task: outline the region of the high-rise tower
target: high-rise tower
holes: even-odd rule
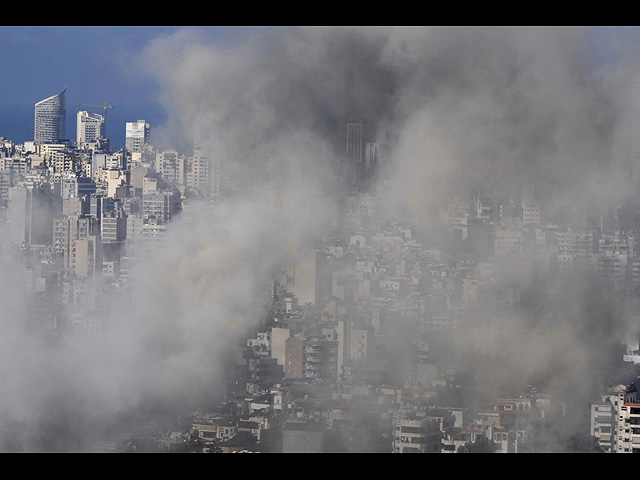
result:
[[[67,86],[58,94],[47,98],[35,104],[34,139],[35,143],[54,142],[58,142],[66,139],[66,118]]]
[[[144,120],[139,120],[136,122],[126,122],[125,143],[125,147],[127,151],[135,153],[141,153],[143,150],[145,145],[149,143],[150,137],[150,125]]]
[[[363,156],[363,126],[362,122],[356,122],[347,124],[346,167],[345,175],[348,187],[355,187],[357,183],[358,178],[361,167]]]
[[[376,128],[361,121],[347,124],[346,160],[344,166],[344,177],[348,188],[354,189],[360,192],[365,192],[370,190],[375,177],[375,171],[377,166],[379,154],[379,145],[376,141],[376,137],[377,133]]]
[[[79,145],[98,141],[105,138],[105,126],[104,117],[101,115],[84,111],[79,111],[77,114],[77,131],[76,140]]]

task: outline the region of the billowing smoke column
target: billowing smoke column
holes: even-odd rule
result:
[[[306,173],[327,165],[324,157],[348,120],[361,119],[378,125],[388,142],[380,169],[386,186],[380,189],[389,212],[409,213],[434,227],[443,206],[454,195],[466,196],[484,186],[519,199],[523,185],[534,185],[546,221],[561,221],[581,229],[588,220],[611,211],[636,194],[637,172],[634,133],[640,107],[634,88],[638,74],[638,53],[629,52],[615,69],[596,66],[589,50],[588,30],[571,28],[312,28],[284,30],[256,35],[238,50],[222,51],[190,43],[191,31],[158,41],[148,52],[163,52],[156,65],[184,130],[197,129],[223,157],[232,158],[248,182],[247,199],[261,202],[262,195],[289,199],[306,214],[292,216],[299,232],[307,231],[317,216],[309,213],[324,209],[323,194],[331,195],[331,184],[316,181],[327,176]],[[462,337],[458,348],[471,356],[481,382],[503,388],[510,383],[515,389],[535,380],[556,391],[586,399],[593,394],[592,376],[606,372],[637,317],[630,314],[635,307],[603,290],[589,277],[577,279],[574,284],[537,286],[534,277],[526,278],[536,265],[506,266],[525,279],[529,310],[514,318],[495,319],[486,325],[484,339],[471,345]],[[500,361],[479,362],[485,352],[502,351]],[[327,148],[305,148],[300,139]],[[565,299],[558,309],[552,296]],[[309,188],[318,195],[305,196]]]
[[[630,100],[637,61],[629,58],[624,71],[600,71],[589,58],[587,33],[581,29],[433,28],[306,28],[269,30],[251,37],[237,48],[224,50],[211,44],[193,28],[154,41],[143,50],[141,69],[162,86],[161,100],[171,119],[163,129],[154,129],[154,135],[189,147],[195,139],[213,151],[236,186],[237,194],[214,206],[194,206],[170,227],[166,240],[132,273],[130,296],[101,303],[112,328],[102,337],[61,349],[44,346],[23,328],[28,312],[16,282],[11,277],[13,259],[3,253],[0,298],[3,307],[0,346],[0,449],[6,451],[78,451],[124,424],[130,425],[204,402],[221,386],[223,355],[263,313],[260,299],[272,268],[301,241],[322,233],[335,211],[333,164],[342,153],[339,139],[348,120],[365,119],[384,127],[390,144],[383,166],[388,207],[410,212],[425,222],[432,222],[449,194],[465,193],[483,183],[509,188],[520,182],[535,184],[545,201],[547,215],[587,214],[617,205],[630,193],[629,123],[638,109]],[[568,322],[541,317],[533,330],[526,321],[506,319],[507,327],[488,331],[486,343],[501,342],[507,356],[523,360],[502,373],[520,379],[523,375],[556,376],[559,383],[582,373],[596,342],[583,325],[600,325],[582,302]],[[613,309],[599,312],[600,318],[612,317],[610,325],[624,324],[624,312]],[[487,368],[486,378],[501,373]],[[618,335],[600,327],[601,334]],[[582,290],[573,296],[583,302]]]
[[[499,29],[408,29],[395,32],[385,51],[385,56],[402,81],[396,95],[395,119],[401,121],[394,155],[398,162],[391,167],[404,182],[410,193],[405,197],[417,212],[439,206],[449,193],[467,191],[482,184],[517,191],[521,184],[535,185],[540,198],[544,198],[548,218],[576,207],[585,213],[621,202],[628,193],[630,160],[624,122],[636,117],[638,108],[632,95],[633,77],[610,76],[598,70],[589,57],[587,32],[579,29]]]
[[[217,149],[233,149],[234,162],[254,162],[243,174],[256,170],[267,183],[287,167],[301,170],[319,160],[291,162],[276,160],[267,147],[290,144],[302,131],[335,144],[336,137],[342,139],[345,122],[360,119],[379,125],[394,148],[388,165],[398,188],[399,203],[408,203],[415,212],[436,207],[446,195],[488,183],[504,186],[527,183],[535,185],[551,215],[563,213],[577,204],[585,210],[618,203],[628,195],[633,123],[639,109],[634,91],[638,59],[626,57],[624,65],[611,72],[594,64],[588,48],[588,31],[576,28],[309,28],[272,30],[254,36],[238,48],[226,51],[209,46],[193,29],[159,40],[147,49],[148,62],[154,69],[154,76],[166,85],[164,103],[173,115],[172,131],[199,131],[202,137],[216,142]]]

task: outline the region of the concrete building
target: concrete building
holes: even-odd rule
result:
[[[440,453],[442,434],[436,421],[431,420],[425,417],[418,417],[401,414],[393,417],[393,436],[392,443],[393,453]]]
[[[367,142],[365,145],[364,155],[363,176],[362,185],[364,189],[370,189],[375,179],[376,169],[379,162],[380,151],[380,147],[377,143],[371,142]]]
[[[88,197],[96,192],[96,184],[90,177],[79,176],[74,173],[64,174],[61,183],[61,195],[63,200],[65,200],[74,197]]]
[[[78,111],[77,114],[76,137],[76,142],[79,147],[90,143],[94,143],[106,137],[105,124],[103,116],[95,113],[91,113],[87,111]]]
[[[149,220],[148,222],[143,224],[141,232],[140,240],[145,243],[149,244],[153,244],[161,241],[165,234],[167,229],[167,225],[163,224],[159,224],[156,220]]]
[[[186,160],[184,156],[179,154],[177,150],[172,149],[156,152],[155,169],[161,176],[164,181],[168,184],[178,186],[184,186],[186,177]]]
[[[492,256],[497,250],[502,254],[506,245],[502,245],[506,240],[501,236],[496,246],[496,234],[494,231],[494,225],[486,218],[477,217],[467,219],[467,227],[466,250],[479,259],[486,259]]]
[[[289,315],[295,313],[298,307],[298,301],[296,296],[292,294],[287,294],[280,296],[274,300],[273,304],[274,306],[274,313],[277,315]]]
[[[238,431],[238,421],[235,417],[222,416],[210,419],[208,424],[193,424],[192,428],[196,431],[199,439],[203,441],[212,440],[216,439],[222,441],[228,440],[234,437]]]
[[[620,414],[618,418],[616,435],[618,436],[616,444],[616,453],[640,453],[640,403],[632,402],[625,402],[620,408]]]
[[[346,155],[345,166],[345,178],[347,186],[352,187],[356,187],[363,162],[364,154],[363,126],[362,122],[347,123]]]
[[[304,345],[304,377],[311,378],[318,378],[333,379],[337,378],[338,370],[338,354],[339,342],[328,340],[320,335],[308,335]]]
[[[298,304],[303,305],[316,303],[316,286],[317,276],[316,272],[317,264],[317,252],[313,250],[299,250],[295,253],[293,265],[293,278],[294,292],[298,300]]]
[[[86,240],[90,238],[99,238],[100,233],[100,222],[98,218],[87,217],[80,215],[74,215],[67,217],[53,219],[53,251],[62,255],[64,268],[72,271],[76,271],[76,263],[79,269],[84,269],[89,264],[91,256],[94,267],[91,268],[92,272],[102,260],[98,261],[96,256],[101,254],[100,250],[94,245],[87,243],[78,246],[74,245],[77,240]],[[75,257],[85,255],[84,261],[87,265],[82,265],[80,260],[76,261]],[[81,249],[80,253],[76,253],[75,249]]]
[[[508,255],[514,253],[521,252],[523,247],[523,242],[522,231],[516,230],[497,229],[495,235],[495,255],[498,256]]]
[[[67,173],[78,173],[81,169],[81,158],[78,151],[70,149],[67,144],[41,144],[40,147],[41,154],[46,161],[50,172],[53,174],[58,173],[62,174]]]
[[[80,196],[76,196],[63,199],[62,204],[62,217],[77,215],[88,215],[89,213],[90,204],[89,200],[93,197]]]
[[[211,154],[199,144],[195,142],[193,156],[187,159],[186,170],[185,183],[187,187],[196,192],[203,198],[208,198],[211,193],[211,165],[212,161]]]
[[[82,239],[74,239],[72,243],[69,265],[70,270],[76,277],[85,278],[93,277],[102,273],[102,253],[100,237],[92,235]]]
[[[4,158],[0,158],[0,171],[11,171],[14,175],[23,177],[27,175],[31,170],[32,164],[32,159],[29,157],[6,157]]]
[[[597,439],[598,443],[605,453],[609,453],[613,451],[613,447],[615,443],[615,434],[616,430],[615,423],[615,413],[613,404],[609,401],[596,403],[591,405],[591,417],[590,434]]]
[[[557,251],[558,255],[574,255],[574,264],[587,265],[591,266],[593,256],[598,250],[597,236],[593,232],[588,231],[584,232],[557,232]]]
[[[121,243],[125,241],[127,237],[126,238],[127,217],[125,213],[121,208],[116,211],[110,211],[102,213],[100,225],[101,237],[103,243]]]
[[[39,184],[28,184],[9,188],[9,201],[10,207],[7,224],[9,231],[9,240],[16,244],[24,243],[28,245],[52,245],[52,238],[51,223],[53,218],[62,211],[62,203],[60,198],[54,196],[53,192],[48,184],[41,183]]]
[[[0,208],[5,207],[9,205],[9,192],[10,188],[14,186],[15,173],[11,170],[0,170]]]
[[[158,175],[151,171],[147,171],[144,175],[142,179],[142,193],[143,195],[160,192],[160,188],[161,180]]]
[[[291,334],[291,330],[287,328],[275,328],[275,327],[271,329],[271,358],[275,358],[277,360],[278,364],[284,367],[286,364],[286,341],[290,338]]]
[[[522,203],[521,203],[523,218],[523,225],[540,225],[541,218],[540,217],[540,204],[536,200],[534,192],[534,187],[531,185],[527,185],[523,187],[522,194]]]
[[[312,421],[307,422],[291,421],[286,423],[282,430],[282,453],[323,453],[324,445],[324,429],[318,424]]]
[[[137,153],[142,153],[145,146],[150,142],[150,125],[144,120],[139,120],[136,122],[127,122],[125,128],[125,148],[128,152]]]
[[[144,220],[141,215],[135,214],[127,215],[126,240],[127,244],[132,245],[143,240],[143,236]]]
[[[279,364],[275,358],[270,358],[265,356],[246,359],[249,372],[249,379],[258,385],[269,386],[279,383],[283,380],[284,376],[283,367]]]
[[[627,273],[627,254],[604,254],[600,255],[594,256],[595,262],[595,268],[599,281],[608,285],[620,285],[625,281]]]
[[[591,405],[591,419],[590,432],[597,440],[603,451],[613,453],[640,453],[640,405],[637,401],[637,391],[634,384],[627,385],[618,385],[601,395],[601,401]]]
[[[150,219],[154,219],[160,224],[167,224],[178,211],[179,201],[179,197],[173,192],[157,192],[153,193],[143,194],[142,207],[142,212],[144,217]]]
[[[354,364],[352,362],[364,361],[373,352],[374,346],[374,331],[373,327],[361,325],[354,325],[349,318],[354,314],[345,316],[345,318],[337,321],[337,325],[335,329],[335,337],[337,341],[337,374],[341,377],[345,374],[344,367]]]
[[[285,344],[285,357],[284,374],[285,378],[302,378],[304,375],[304,340],[296,337],[291,337],[286,339]]]

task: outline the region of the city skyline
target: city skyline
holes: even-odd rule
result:
[[[67,122],[76,122],[76,109],[108,111],[107,135],[115,150],[88,138],[85,145],[40,143],[25,145],[0,130],[0,213],[0,352],[0,378],[6,378],[0,410],[0,451],[123,451],[176,448],[195,452],[254,451],[339,451],[461,453],[479,448],[495,451],[638,451],[636,386],[640,386],[640,190],[638,142],[640,50],[636,45],[637,29],[557,27],[384,27],[180,28],[154,29],[85,27],[13,29],[12,45],[52,44],[38,60],[20,95],[30,95],[47,83],[28,108],[67,87]],[[156,120],[141,110],[159,107],[163,120]],[[121,121],[114,116],[127,108],[138,112]],[[15,85],[0,95],[18,100]],[[8,64],[19,57],[18,49],[5,53]],[[67,57],[54,56],[54,49],[67,46]]]
[[[124,147],[125,123],[145,119],[153,123],[156,128],[163,125],[169,113],[161,101],[159,88],[148,71],[144,71],[143,57],[145,49],[154,40],[182,32],[223,48],[233,48],[252,34],[269,32],[268,28],[218,27],[132,27],[86,26],[54,27],[0,26],[0,62],[7,69],[0,79],[0,108],[6,113],[0,121],[0,135],[21,143],[33,139],[33,108],[36,103],[68,87],[67,132],[75,133],[75,113],[86,108],[82,104],[110,104],[115,107],[109,112],[112,121],[107,130],[111,142],[119,148]],[[96,113],[101,113],[101,109],[90,109]]]
[[[69,98],[66,132],[75,132],[75,113],[86,108],[81,105],[109,103],[115,107],[109,112],[111,121],[107,134],[113,146],[124,147],[125,123],[144,119],[156,128],[163,127],[171,113],[171,107],[162,102],[160,88],[144,65],[139,61],[148,45],[159,38],[185,34],[193,36],[193,41],[203,41],[216,48],[229,49],[239,48],[253,36],[284,35],[290,27],[183,27],[127,26],[123,27],[91,26],[52,27],[6,26],[0,28],[0,63],[7,69],[0,79],[0,107],[5,113],[0,120],[0,135],[20,143],[33,139],[33,107],[38,101],[55,94],[67,85]],[[598,65],[614,65],[626,50],[640,47],[640,27],[593,27],[588,29],[589,44],[593,59]],[[101,109],[89,109],[95,113],[101,113]],[[553,27],[522,27],[537,29]],[[457,27],[461,32],[466,27]]]

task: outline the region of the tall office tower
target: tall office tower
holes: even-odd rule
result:
[[[53,240],[53,251],[59,254],[62,254],[65,268],[69,269],[73,269],[73,263],[75,254],[74,247],[75,240],[85,240],[89,238],[99,238],[100,234],[100,219],[78,215],[73,215],[66,217],[55,217],[52,222],[53,226],[52,234]]]
[[[69,270],[77,277],[83,278],[94,277],[102,272],[103,263],[102,248],[99,236],[87,236],[86,238],[80,239],[74,239],[72,243],[73,256],[70,260]]]
[[[208,198],[211,192],[211,168],[210,170],[211,157],[210,152],[203,148],[196,140],[194,147],[193,157],[189,159],[186,174],[186,186],[198,192],[200,196]]]
[[[147,219],[154,219],[158,224],[165,225],[179,212],[180,198],[178,191],[167,191],[165,192],[160,192],[143,194],[142,209],[143,216]]]
[[[522,198],[523,220],[523,224],[529,224],[540,225],[540,206],[536,199],[534,192],[534,185],[527,184],[522,186]]]
[[[305,343],[303,339],[296,337],[290,337],[285,340],[285,361],[284,370],[285,378],[302,378],[304,375],[304,362],[305,358],[304,351]]]
[[[633,86],[633,97],[632,102],[635,108],[635,114],[636,120],[631,122],[630,123],[631,132],[630,132],[632,141],[630,143],[631,151],[629,157],[629,178],[636,187],[636,195],[638,192],[638,181],[640,178],[640,132],[638,108],[640,105],[640,78],[635,78]]]
[[[205,134],[201,133],[196,135],[195,143],[203,153],[202,156],[208,157],[209,179],[209,198],[215,201],[221,200],[225,192],[225,185],[222,178],[222,159],[220,153],[221,149],[217,148],[219,141],[217,135]]]
[[[66,138],[66,118],[67,86],[60,93],[45,99],[35,104],[34,135],[34,142],[38,143],[49,142],[60,142]]]
[[[9,205],[9,192],[10,188],[14,186],[15,178],[15,174],[13,170],[9,169],[10,170],[0,170],[0,207],[5,207]]]
[[[9,188],[9,202],[10,208],[8,214],[9,240],[18,245],[22,244],[29,245],[52,245],[52,233],[51,229],[52,219],[60,214],[62,210],[62,198],[54,194],[49,184],[39,183]]]
[[[211,160],[210,167],[210,175],[211,179],[210,190],[210,195],[213,200],[219,200],[221,197],[221,174],[220,159],[216,157]]]
[[[346,165],[345,163],[345,177],[348,187],[355,187],[357,183],[360,170],[362,166],[363,156],[363,122],[347,123]]]
[[[364,190],[369,191],[374,187],[376,176],[376,172],[379,156],[379,145],[374,142],[367,142],[365,145],[363,166],[362,184]]]
[[[142,153],[144,146],[149,143],[150,135],[150,125],[143,120],[139,120],[136,122],[126,122],[125,143],[125,149],[130,152],[135,153]]]
[[[120,209],[107,212],[103,212],[100,224],[101,241],[104,243],[123,243],[126,238],[126,228],[127,218],[124,210]]]
[[[178,151],[174,149],[169,149],[156,152],[155,169],[162,177],[166,183],[174,185],[185,185],[186,171],[186,158],[178,153]]]
[[[78,145],[94,142],[105,138],[106,134],[105,129],[105,122],[103,116],[95,113],[91,113],[87,111],[79,111],[77,114],[76,139]]]
[[[371,142],[367,142],[365,146],[365,152],[364,157],[365,163],[364,168],[369,175],[374,170],[376,166],[378,161],[379,151],[379,147],[377,143]]]

